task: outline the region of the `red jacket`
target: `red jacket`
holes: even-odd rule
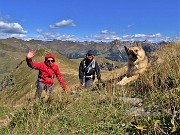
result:
[[[54,63],[53,63],[49,66],[44,62],[37,62],[39,63],[33,62],[31,58],[26,57],[26,61],[28,66],[34,69],[35,69],[39,70],[38,79],[38,81],[42,82],[47,86],[52,86],[50,85],[54,84],[54,79],[55,75],[58,79],[58,80],[60,83],[64,91],[65,89],[66,91],[66,87],[67,88],[63,78],[60,72],[60,70],[58,66],[59,65],[57,65]],[[54,56],[52,55],[53,57],[51,58],[54,58]],[[45,60],[47,59],[45,56]],[[49,53],[48,55],[50,55]]]

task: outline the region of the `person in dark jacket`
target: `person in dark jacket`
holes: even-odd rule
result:
[[[79,69],[79,75],[80,85],[84,86],[86,88],[90,87],[90,85],[91,87],[95,79],[95,73],[97,76],[98,81],[101,81],[101,77],[99,65],[98,64],[96,60],[95,62],[95,55],[93,51],[94,50],[90,50],[86,53],[86,57],[80,62]]]
[[[32,50],[31,49],[27,55],[26,54],[26,59],[27,65],[33,69],[39,70],[39,72],[37,80],[37,87],[35,95],[35,99],[36,98],[40,99],[42,91],[45,90],[47,92],[48,96],[52,95],[53,90],[54,78],[56,76],[62,87],[62,89],[68,92],[69,92],[62,76],[59,68],[58,65],[55,64],[55,56],[52,54],[46,54],[45,57],[45,61],[43,62],[34,62],[33,63],[32,58],[34,55],[34,51]]]

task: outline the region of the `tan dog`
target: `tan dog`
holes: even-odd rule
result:
[[[120,85],[124,85],[134,80],[138,79],[140,75],[144,74],[145,71],[148,65],[148,59],[145,53],[145,52],[142,47],[141,47],[139,42],[134,42],[133,46],[128,48],[129,47],[124,46],[125,48],[125,50],[128,56],[128,69],[127,74],[121,81],[116,84]]]

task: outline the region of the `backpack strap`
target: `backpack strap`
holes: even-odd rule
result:
[[[93,59],[89,65],[86,67],[89,68],[92,64],[92,68],[95,68],[95,60]]]
[[[92,68],[95,68],[95,60],[93,58],[92,64]]]

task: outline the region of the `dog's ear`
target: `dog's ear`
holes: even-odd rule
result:
[[[128,47],[124,46],[126,53],[128,53],[129,49]]]
[[[141,47],[141,42],[139,41],[134,41],[134,45],[133,46]]]

